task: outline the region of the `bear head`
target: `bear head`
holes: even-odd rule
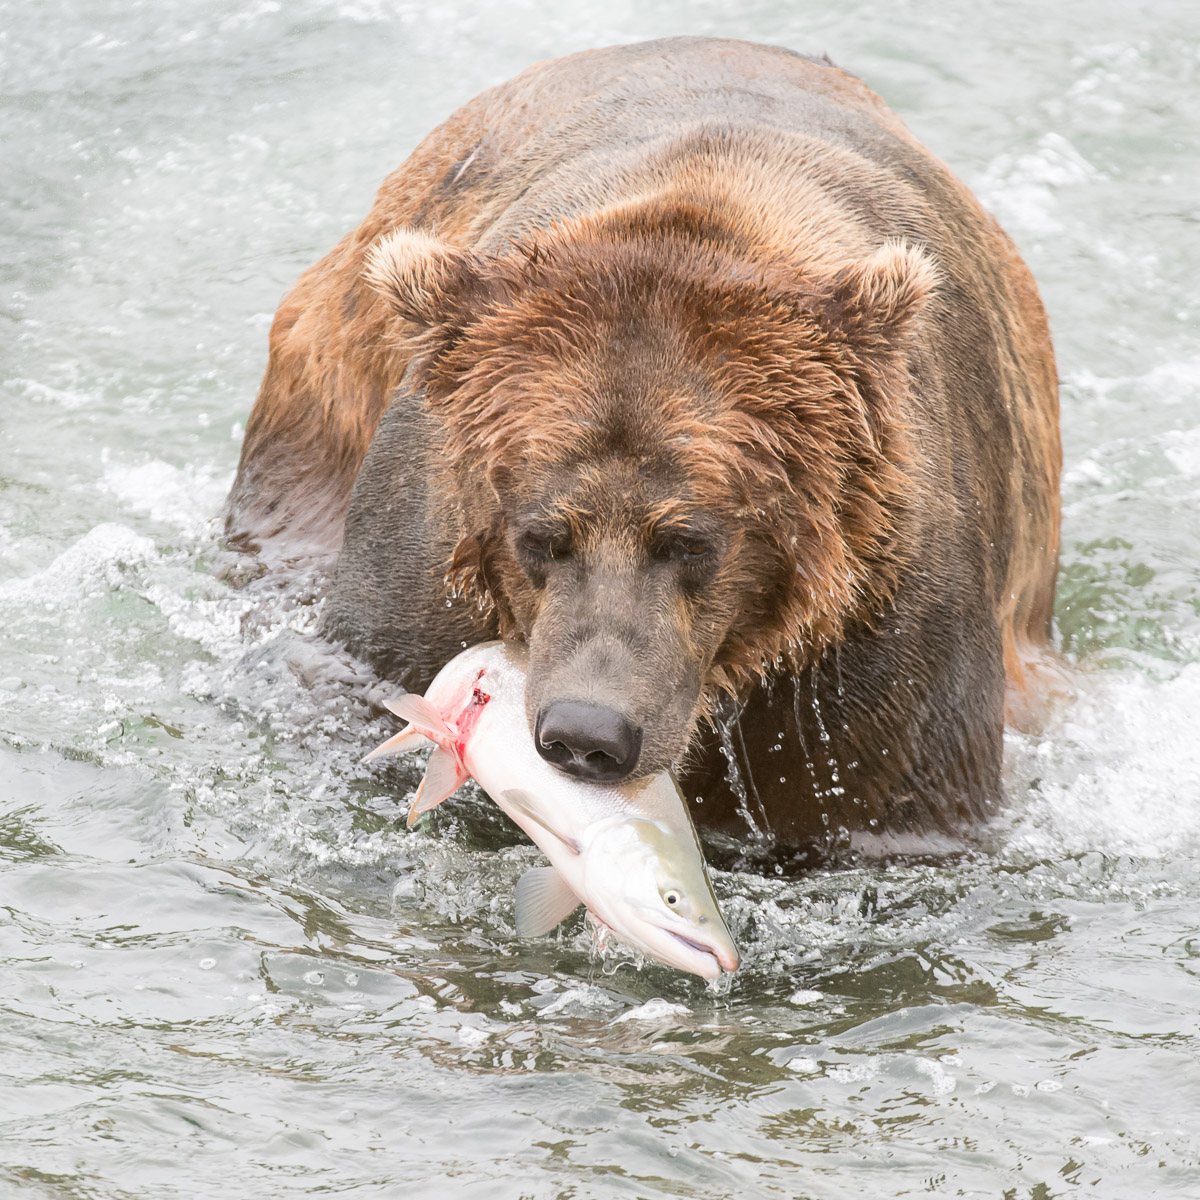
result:
[[[542,754],[569,773],[592,779],[619,779],[679,764],[697,727],[722,691],[735,696],[779,668],[800,669],[855,620],[869,620],[887,604],[903,567],[913,470],[906,421],[913,334],[936,278],[924,251],[893,241],[849,262],[813,264],[756,246],[702,209],[646,205],[563,224],[516,243],[509,254],[483,255],[404,228],[381,240],[371,255],[367,278],[399,315],[414,352],[409,378],[445,431],[442,491],[452,509],[459,542],[445,572],[449,587],[494,610],[501,636],[529,642],[528,717]]]

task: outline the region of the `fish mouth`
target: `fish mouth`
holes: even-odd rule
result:
[[[723,952],[685,936],[673,930],[660,926],[661,930],[690,950],[703,955],[711,959],[715,967],[712,978],[718,977],[722,970],[732,972],[736,970],[740,964],[740,959],[736,950],[731,946],[729,950]]]
[[[740,964],[740,955],[731,942],[727,948],[716,949],[663,926],[651,924],[646,930],[668,935],[676,944],[689,952],[693,962],[682,962],[664,953],[665,947],[656,948],[644,937],[620,932],[589,908],[587,915],[597,928],[602,949],[610,935],[650,956],[660,963],[697,974],[710,980],[717,980],[724,970],[730,972],[737,970]],[[694,961],[697,955],[701,956],[700,962]]]

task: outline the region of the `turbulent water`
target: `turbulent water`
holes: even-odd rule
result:
[[[1200,136],[1200,15],[1187,3],[745,3],[426,5],[369,0],[24,0],[0,5],[0,348],[0,1197],[516,1197],[1184,1197],[1200,1197]],[[361,753],[394,727],[371,714],[369,684],[313,649],[314,591],[238,591],[219,578],[218,514],[265,357],[267,323],[284,288],[365,213],[378,182],[454,106],[534,60],[579,48],[683,32],[734,35],[828,54],[868,81],[995,211],[1033,265],[1052,317],[1063,385],[1065,541],[1058,619],[1064,651],[1080,665],[1079,697],[1042,736],[1009,738],[1009,812],[969,857],[776,878],[721,874],[716,881],[746,966],[717,990],[666,969],[597,958],[578,917],[558,937],[522,944],[513,935],[511,885],[536,855],[478,800],[456,801],[419,833],[399,820],[413,774],[360,767]]]

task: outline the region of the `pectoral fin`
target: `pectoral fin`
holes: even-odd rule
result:
[[[407,823],[410,828],[421,815],[435,807],[448,798],[468,779],[469,775],[452,752],[439,747],[431,754],[426,771],[409,810]]]
[[[547,866],[529,869],[519,880],[515,889],[515,921],[517,934],[521,937],[538,937],[553,929],[582,903],[555,868]]]

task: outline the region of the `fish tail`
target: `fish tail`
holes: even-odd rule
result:
[[[363,763],[382,757],[422,749],[430,745],[430,740],[417,729],[411,726],[386,741],[374,749],[364,757]]]
[[[439,745],[453,744],[457,736],[457,732],[426,697],[413,693],[408,693],[394,700],[385,701],[386,706],[396,715],[410,722],[410,729],[404,732],[415,731]]]
[[[451,796],[470,776],[455,753],[439,746],[431,754],[426,771],[408,812],[407,824],[410,828],[421,815],[435,807]]]
[[[430,743],[452,751],[458,734],[454,728],[425,697],[411,693],[385,702],[386,707],[398,716],[409,722],[409,726],[371,751],[362,761],[368,762],[381,757],[426,748]]]

